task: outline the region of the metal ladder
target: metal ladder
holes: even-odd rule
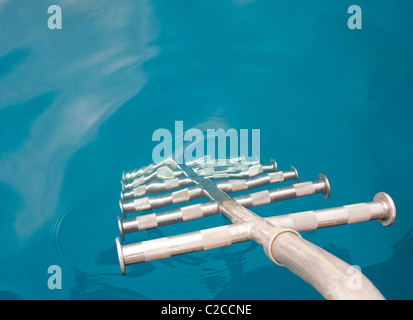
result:
[[[313,230],[320,228],[373,220],[377,220],[386,227],[394,222],[396,211],[395,206],[390,196],[383,192],[376,194],[372,202],[348,205],[340,207],[263,218],[247,209],[279,201],[321,193],[327,199],[330,195],[330,185],[326,176],[320,172],[317,180],[299,183],[298,173],[294,166],[285,171],[277,171],[277,164],[272,158],[269,164],[260,164],[259,160],[247,161],[242,157],[220,160],[204,157],[188,163],[178,164],[172,159],[167,159],[160,163],[122,173],[122,189],[119,203],[121,212],[118,216],[118,223],[121,237],[125,241],[125,234],[192,220],[222,213],[232,224],[169,237],[122,245],[120,238],[115,238],[121,270],[124,275],[126,265],[166,258],[176,255],[221,247],[244,241],[253,240],[262,245],[265,253],[274,263],[286,267],[311,285],[327,299],[384,299],[380,292],[365,276],[360,273],[362,288],[355,288],[349,285],[349,264],[302,238],[299,232]],[[295,179],[295,184],[231,197],[228,194],[244,191]],[[206,197],[209,201],[141,215],[137,213],[182,203]]]

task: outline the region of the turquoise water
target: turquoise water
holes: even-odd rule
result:
[[[397,209],[396,223],[386,228],[375,221],[302,233],[303,237],[360,268],[388,299],[412,299],[413,235],[413,218],[410,206],[413,152],[411,127],[413,100],[413,1],[357,1],[363,11],[363,30],[349,30],[347,25],[349,1],[255,1],[251,0],[179,1],[87,0],[23,1],[1,0],[0,8],[0,298],[51,299],[322,299],[315,290],[284,268],[276,266],[266,257],[261,247],[251,242],[127,267],[127,276],[121,276],[114,240],[119,234],[116,219],[122,170],[140,167],[152,163],[152,133],[160,127],[173,131],[175,121],[183,121],[185,128],[261,129],[261,158],[264,163],[274,156],[281,171],[295,165],[302,181],[315,180],[319,172],[324,172],[330,180],[333,195],[327,200],[319,195],[277,203],[254,209],[259,215],[268,216],[371,201],[377,192],[385,191],[394,199]],[[125,240],[133,242],[197,230],[227,223],[220,215],[130,235]],[[63,13],[63,29],[49,31],[47,9],[50,4],[60,5]],[[62,290],[50,290],[47,285],[49,265],[60,265],[62,272]]]

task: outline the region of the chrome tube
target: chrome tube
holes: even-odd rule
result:
[[[168,237],[145,241],[133,244],[121,245],[118,237],[116,241],[122,273],[125,274],[125,265],[130,264],[161,259],[180,254],[226,246],[238,242],[249,240],[250,229],[250,224],[247,223],[243,224],[231,225],[197,231],[189,233]]]
[[[389,195],[383,192],[381,192],[376,194],[372,202],[348,205],[340,207],[303,212],[276,216],[268,218],[272,223],[294,229],[299,232],[340,225],[351,224],[373,220],[378,220],[382,225],[387,226],[391,225],[395,221],[396,213],[396,209],[393,201]]]
[[[325,298],[331,300],[384,300],[383,296],[367,277],[360,273],[361,283],[360,287],[353,287],[351,281],[351,266],[347,263],[319,247],[292,233],[285,232],[278,235],[274,240],[272,247],[272,254],[279,264],[284,266],[311,285]]]
[[[168,191],[188,186],[194,184],[192,180],[186,177],[179,177],[171,179],[163,180],[159,179],[155,179],[145,184],[132,188],[128,188],[121,191],[120,199],[123,200],[138,198],[146,195],[151,194]]]
[[[119,204],[122,214],[133,212],[137,212],[149,210],[159,208],[164,206],[186,202],[199,198],[203,195],[203,190],[201,186],[196,185],[190,187],[178,190],[167,194],[163,194],[159,195],[149,196],[141,198],[129,200],[124,200],[120,199]]]
[[[279,183],[286,181],[293,180],[299,181],[298,173],[295,167],[291,164],[291,170],[280,171],[276,172],[264,173],[250,178],[242,179],[234,179],[222,181],[215,182],[216,186],[221,190],[226,193],[233,193],[252,189],[260,187],[265,185]]]

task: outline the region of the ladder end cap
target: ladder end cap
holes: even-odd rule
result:
[[[116,237],[116,244],[118,255],[120,266],[122,274],[123,275],[127,274],[126,273],[125,268],[124,258],[123,255],[122,248],[119,237]]]
[[[375,202],[380,202],[384,203],[387,207],[388,208],[388,212],[387,216],[378,220],[383,226],[388,226],[394,223],[396,216],[396,208],[394,202],[390,196],[386,193],[384,192],[380,192],[375,195],[375,196],[373,200]]]
[[[324,181],[326,190],[321,194],[327,199],[331,196],[331,189],[329,181],[327,177],[324,173],[320,173],[318,177],[320,181],[321,180]]]

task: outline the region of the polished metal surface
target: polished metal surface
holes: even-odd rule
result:
[[[234,159],[214,161],[206,157],[187,164],[177,164],[170,158],[157,165],[152,165],[136,170],[124,172],[122,178],[122,190],[119,203],[122,216],[118,213],[118,224],[122,241],[125,234],[192,220],[221,213],[233,224],[173,236],[144,241],[138,243],[122,244],[120,238],[115,238],[121,270],[124,275],[126,265],[166,258],[176,255],[226,246],[239,242],[252,240],[262,245],[265,253],[274,263],[286,267],[310,284],[327,299],[380,299],[384,298],[374,285],[362,274],[362,278],[364,286],[362,290],[349,288],[346,282],[349,265],[345,262],[302,238],[299,232],[340,225],[376,220],[385,226],[391,225],[395,219],[396,211],[395,206],[390,196],[383,192],[376,194],[372,202],[347,205],[341,207],[273,216],[269,218],[262,218],[248,209],[279,201],[307,196],[320,193],[327,199],[331,194],[330,184],[326,176],[320,173],[317,180],[299,183],[297,170],[292,165],[290,170],[278,171],[276,162],[272,159],[269,165],[261,165],[258,160],[248,162],[242,157]],[[296,180],[293,184],[230,197],[228,194],[244,191],[290,180]],[[171,205],[184,203],[200,198],[208,198],[207,202],[197,203],[161,211],[153,210]],[[151,213],[136,215],[147,211]]]

